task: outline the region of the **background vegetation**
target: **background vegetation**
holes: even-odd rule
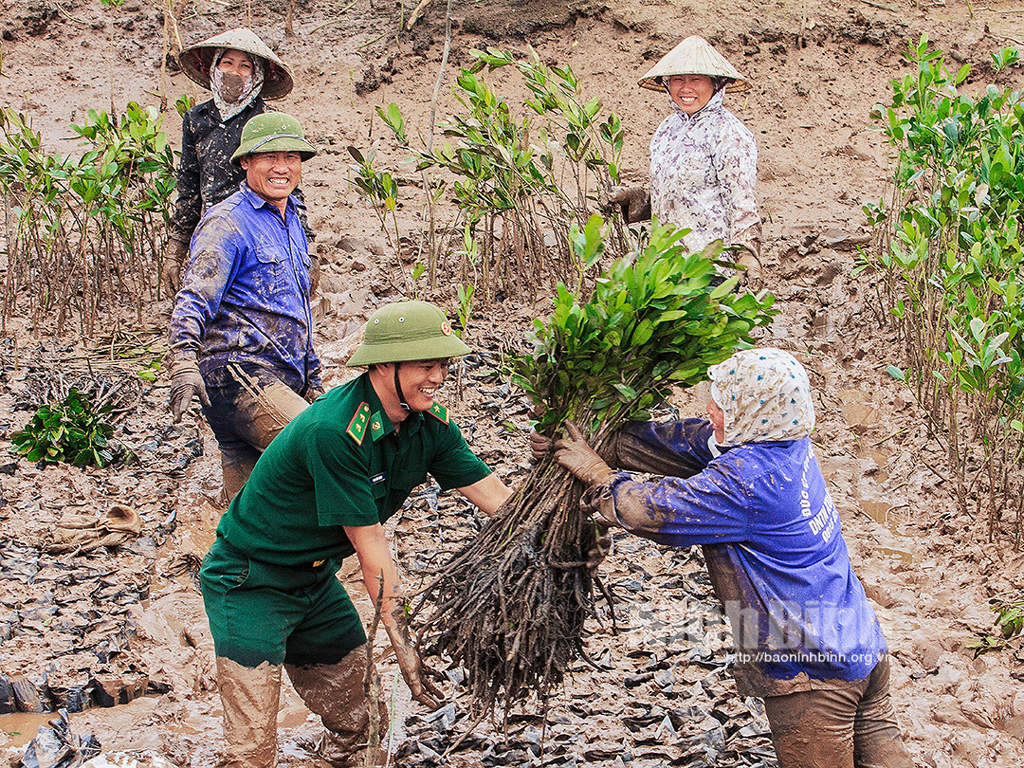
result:
[[[967,64],[954,73],[946,69],[942,52],[931,49],[926,36],[908,46],[908,56],[918,71],[894,82],[891,104],[876,106],[872,116],[896,152],[889,199],[864,208],[870,222],[877,228],[879,249],[863,255],[863,263],[880,271],[879,295],[887,317],[900,336],[905,364],[890,367],[890,374],[905,383],[926,412],[932,434],[947,450],[955,495],[963,514],[985,521],[990,539],[1006,530],[1017,548],[1021,547],[1024,480],[1020,462],[1024,453],[1024,309],[1021,305],[1022,288],[1021,203],[1024,197],[1024,114],[1019,94],[990,85],[976,98],[959,92],[971,69]],[[995,70],[1018,63],[1018,51],[1009,47],[992,56]]]
[[[63,155],[48,151],[26,117],[7,107],[0,112],[0,202],[6,236],[7,266],[3,282],[2,323],[22,303],[35,317],[52,312],[61,331],[70,318],[78,319],[82,333],[91,334],[102,319],[115,317],[114,309],[133,306],[140,321],[146,305],[160,297],[160,263],[176,180],[173,152],[161,127],[162,117],[155,107],[144,107],[130,101],[124,114],[117,116],[90,109],[85,124],[70,126],[84,141],[83,153]]]

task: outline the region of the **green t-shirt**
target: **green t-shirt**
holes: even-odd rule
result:
[[[346,557],[355,552],[341,526],[367,526],[385,522],[403,503],[413,489],[432,475],[442,489],[468,486],[490,475],[490,469],[470,451],[456,424],[449,419],[447,409],[437,404],[428,412],[410,414],[396,433],[366,373],[322,396],[288,424],[261,456],[251,475],[222,518],[216,531],[233,547],[258,560],[281,565],[309,565],[315,561]]]

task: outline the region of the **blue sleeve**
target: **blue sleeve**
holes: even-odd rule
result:
[[[322,378],[322,365],[311,345],[309,351],[307,358],[307,386],[311,389],[324,389]]]
[[[184,276],[182,287],[176,297],[170,325],[170,348],[177,357],[195,359],[201,349],[206,326],[216,316],[224,295],[236,275],[241,258],[240,233],[231,221],[222,216],[207,216],[202,220],[193,237],[189,263]]]
[[[616,465],[622,469],[678,477],[690,477],[705,469],[713,457],[709,445],[709,440],[713,434],[713,428],[709,422],[703,419],[689,418],[684,420],[661,424],[654,422],[631,422],[622,427],[616,437]]]
[[[683,547],[698,544],[716,544],[745,541],[749,536],[753,501],[750,483],[741,478],[742,458],[727,454],[709,463],[704,470],[689,478],[667,477],[650,481],[640,481],[625,473],[618,474],[610,484],[606,500],[601,501],[602,506],[612,505],[612,509],[601,513],[606,517],[612,512],[617,523],[631,532],[665,545]]]

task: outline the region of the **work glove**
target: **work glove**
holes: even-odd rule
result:
[[[631,224],[649,220],[651,216],[650,196],[644,187],[615,188],[608,196],[608,202],[619,206],[623,217],[627,224]]]
[[[536,463],[548,455],[552,450],[554,443],[552,439],[532,429],[528,436],[528,441],[531,457]],[[611,436],[602,446],[599,455],[609,466],[617,466],[617,455],[616,451],[617,441],[617,433]]]
[[[189,254],[189,242],[170,237],[166,243],[162,257],[161,278],[163,283],[169,288],[172,295],[180,289],[183,270]]]
[[[553,441],[548,437],[534,430],[529,433],[528,439],[531,456],[534,461],[539,461],[545,457],[551,450]]]
[[[433,710],[440,707],[443,694],[424,673],[432,672],[422,661],[410,635],[407,618],[400,607],[396,607],[396,611],[392,613],[390,621],[383,622],[395,653],[402,675],[410,690],[413,698]]]
[[[181,360],[171,365],[171,384],[169,401],[174,423],[179,423],[183,415],[187,410],[194,396],[198,396],[203,405],[210,407],[211,403],[206,390],[197,362],[193,360]]]
[[[140,535],[143,527],[141,518],[135,510],[120,504],[114,504],[106,513],[98,517],[87,515],[65,515],[55,526],[53,530],[44,534],[42,548],[47,552],[53,554],[71,553],[76,554],[90,552],[101,547],[118,546]]]
[[[560,439],[555,442],[555,457],[558,463],[587,485],[603,485],[610,481],[615,473],[603,459],[587,444],[581,431],[570,419],[564,422],[570,439]]]
[[[761,281],[762,275],[760,262],[751,250],[744,249],[740,254],[736,261],[737,266],[742,267],[743,271],[740,283],[753,291],[758,289],[761,285]]]

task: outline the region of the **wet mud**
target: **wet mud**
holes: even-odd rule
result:
[[[873,104],[886,98],[888,79],[906,74],[905,39],[925,33],[982,77],[989,54],[1018,34],[1019,15],[959,4],[861,3],[851,6],[782,2],[772,10],[731,1],[711,8],[661,6],[629,0],[549,15],[543,3],[458,9],[448,72],[470,63],[469,47],[530,42],[550,65],[571,65],[587,88],[619,113],[628,132],[621,166],[627,183],[645,180],[649,138],[666,112],[665,103],[635,87],[640,75],[688,29],[705,31],[755,84],[748,94],[725,103],[756,135],[759,151],[758,197],[765,231],[764,282],[778,298],[779,317],[762,341],[793,351],[807,367],[816,396],[815,452],[842,520],[854,567],[877,611],[891,648],[893,701],[907,747],[918,765],[936,767],[1024,765],[1024,654],[1018,645],[976,658],[967,644],[973,633],[993,628],[988,599],[1017,594],[1024,579],[1024,556],[988,543],[974,522],[957,518],[942,471],[944,457],[923,428],[924,417],[884,371],[896,343],[878,306],[872,276],[850,277],[860,248],[871,242],[860,207],[881,197],[890,159],[866,119]],[[180,426],[169,423],[166,381],[147,384],[115,353],[117,334],[94,342],[57,339],[47,319],[13,316],[0,347],[0,451],[43,398],[77,377],[100,391],[118,386],[116,432],[136,461],[107,470],[38,467],[12,457],[0,461],[0,708],[48,708],[77,701],[71,730],[96,735],[107,759],[126,765],[212,767],[223,742],[212,645],[194,575],[219,520],[221,476],[215,441],[195,409]],[[427,660],[446,675],[449,700],[435,713],[410,702],[382,631],[373,648],[394,725],[386,741],[401,766],[773,766],[774,758],[760,701],[738,697],[730,673],[734,648],[698,550],[671,551],[620,534],[600,571],[615,595],[615,622],[603,601],[586,627],[585,652],[554,699],[477,723],[469,715],[463,672],[435,656]],[[443,49],[444,4],[430,5],[412,33],[396,42],[391,11],[370,3],[346,14],[330,3],[299,4],[297,37],[286,36],[277,9],[254,9],[254,27],[296,71],[297,90],[280,106],[298,117],[323,152],[304,166],[304,182],[322,275],[312,310],[327,386],[341,383],[362,322],[377,305],[410,289],[372,210],[352,190],[345,146],[372,147],[401,179],[398,211],[404,222],[422,230],[420,178],[382,135],[375,107],[400,103],[412,133],[426,130]],[[69,122],[82,120],[86,110],[159,92],[162,27],[156,8],[70,2],[63,13],[25,6],[0,19],[3,59],[0,100],[32,116],[45,141],[66,150]],[[500,352],[520,344],[522,330],[549,306],[520,304],[513,295],[473,319],[466,341],[481,352],[441,394],[475,450],[513,486],[528,468],[526,405],[496,373]],[[411,589],[479,528],[480,516],[458,497],[426,486],[387,527]],[[46,554],[43,543],[63,522],[100,519],[115,503],[139,513],[140,535],[88,552]],[[278,716],[280,766],[308,765],[321,726],[285,679]],[[0,713],[0,747],[15,757],[55,713]],[[178,20],[187,43],[246,20],[220,8]],[[457,260],[451,261],[425,296],[453,308]],[[154,306],[143,343],[162,353],[170,305]],[[368,626],[373,612],[354,567],[340,574]],[[680,415],[704,416],[701,398],[682,392],[673,401]],[[388,76],[358,93],[354,76],[371,65]],[[171,72],[170,95],[206,96]],[[112,30],[117,78],[107,79]],[[1021,79],[1012,67],[997,76],[1005,86]],[[172,113],[165,121],[174,142],[181,124]],[[492,81],[515,90],[514,79],[499,71]],[[437,113],[454,108],[445,85]]]

